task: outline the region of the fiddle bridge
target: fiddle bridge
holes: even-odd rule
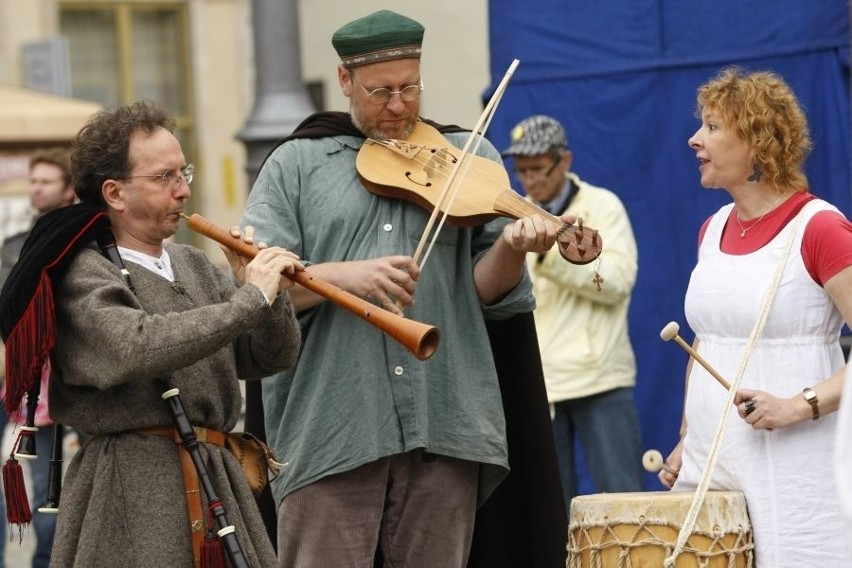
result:
[[[420,144],[411,143],[396,139],[379,140],[369,139],[365,143],[378,145],[390,151],[398,158],[404,159],[409,167],[405,171],[405,177],[412,184],[426,188],[432,187],[435,182],[444,182],[450,174],[452,168],[457,161],[457,157],[446,147],[435,148]]]
[[[364,144],[375,144],[381,146],[398,155],[409,160],[413,160],[425,146],[418,144],[412,144],[401,140],[395,139],[378,140],[372,139],[367,139]]]

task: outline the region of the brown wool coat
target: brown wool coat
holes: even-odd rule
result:
[[[192,424],[224,431],[234,429],[240,415],[241,399],[238,379],[258,379],[296,364],[301,337],[288,293],[281,294],[270,308],[255,285],[236,289],[229,276],[211,264],[201,252],[184,245],[167,245],[177,282],[175,286],[151,272],[128,261],[134,291],[126,286],[117,268],[96,251],[85,249],[74,261],[56,295],[57,345],[53,352],[54,373],[49,390],[53,419],[88,434],[92,438],[76,453],[65,476],[51,563],[52,567],[107,568],[192,567],[191,540],[177,446],[169,439],[133,433],[135,429],[173,424],[157,378],[169,377],[180,393]],[[246,480],[236,460],[227,451],[208,444],[200,444],[209,472],[251,567],[276,567],[276,558]]]

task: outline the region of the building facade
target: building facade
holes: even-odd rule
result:
[[[255,78],[252,2],[292,2],[292,14],[299,19],[301,76],[317,110],[346,110],[346,99],[340,94],[336,74],[337,57],[329,41],[334,30],[345,22],[378,9],[391,8],[421,21],[426,27],[423,62],[425,115],[438,121],[472,127],[481,113],[481,94],[488,84],[487,3],[440,0],[428,4],[369,0],[348,3],[335,0],[44,0],[0,0],[0,85],[35,88],[106,106],[147,99],[161,103],[177,118],[177,132],[189,161],[198,167],[189,209],[225,227],[238,221],[249,188],[244,145],[237,138],[253,106]],[[181,231],[177,237],[218,255],[217,246]]]

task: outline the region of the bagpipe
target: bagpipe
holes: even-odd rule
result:
[[[6,391],[3,403],[10,415],[16,412],[26,395],[27,423],[22,427],[2,471],[7,501],[8,522],[22,527],[32,520],[19,459],[34,459],[37,455],[35,444],[35,412],[40,394],[40,374],[56,341],[54,315],[53,288],[64,276],[71,261],[81,249],[95,241],[104,256],[119,268],[128,286],[133,289],[129,274],[122,262],[105,212],[85,202],[50,211],[38,219],[22,249],[20,259],[13,269],[0,295],[0,330],[6,345]],[[168,379],[160,379],[164,390],[162,397],[168,405],[183,449],[189,454],[208,505],[208,512],[219,527],[213,534],[211,526],[201,548],[201,566],[224,566],[223,546],[233,568],[248,568],[248,563],[237,538],[235,527],[229,523],[223,503],[218,495],[202,455],[195,431],[188,418],[178,390],[172,387]],[[45,514],[58,513],[60,504],[63,460],[62,455],[64,426],[55,423],[47,500],[37,511]]]
[[[6,512],[8,524],[24,526],[32,520],[33,514],[30,508],[21,466],[19,460],[34,462],[38,456],[37,450],[36,435],[40,428],[34,424],[39,400],[42,394],[41,387],[42,381],[37,380],[27,394],[25,425],[21,425],[8,459],[2,469],[3,483],[6,496]],[[55,422],[52,426],[53,432],[48,487],[45,501],[38,508],[38,513],[57,514],[60,496],[63,462],[63,448],[64,426]],[[49,365],[42,371],[49,372]]]
[[[23,246],[18,260],[10,272],[0,295],[0,332],[5,343],[6,380],[3,404],[9,417],[17,416],[25,395],[27,415],[25,424],[21,426],[8,458],[2,469],[8,524],[23,527],[33,519],[19,460],[33,461],[37,457],[35,416],[41,391],[43,373],[48,372],[49,355],[55,344],[53,283],[60,281],[77,252],[89,243],[92,235],[110,227],[105,213],[87,205],[79,204],[50,211],[37,220]],[[57,512],[61,490],[63,425],[54,424],[48,494],[39,511],[49,514]]]

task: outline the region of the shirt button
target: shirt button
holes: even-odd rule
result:
[[[398,376],[402,375],[404,372],[404,368],[401,366],[396,366],[394,369],[394,373]]]
[[[389,223],[387,223],[383,225],[383,227],[384,231],[389,232],[391,232],[393,228],[393,225]]]

